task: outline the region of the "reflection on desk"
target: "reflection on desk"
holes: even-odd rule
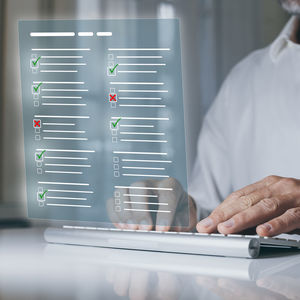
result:
[[[0,235],[0,299],[119,299],[120,295],[126,299],[252,299],[300,299],[300,253],[296,251],[280,252],[272,250],[271,257],[256,260],[192,255],[174,254],[87,247],[47,244],[42,241],[42,230],[28,229],[26,230],[10,230],[2,231]]]

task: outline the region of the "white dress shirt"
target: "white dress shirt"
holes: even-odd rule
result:
[[[248,56],[233,69],[227,78],[204,120],[198,143],[197,157],[191,181],[189,185],[189,194],[194,198],[197,205],[199,218],[203,218],[226,198],[229,194],[238,189],[262,179],[269,175],[276,175],[286,177],[300,178],[300,45],[293,43],[290,39],[296,18],[292,17],[277,39],[267,48],[256,51]]]

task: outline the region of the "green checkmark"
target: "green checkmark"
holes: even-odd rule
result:
[[[42,83],[41,81],[38,85],[38,86],[35,87],[34,85],[33,89],[36,91],[34,92],[38,92],[38,90],[42,84]]]
[[[49,190],[45,190],[41,195],[39,192],[39,196],[43,201],[43,199],[45,195],[48,191]]]
[[[41,57],[40,55],[34,62],[32,59],[32,63],[34,66],[34,68],[40,59]]]
[[[112,122],[113,127],[115,128],[120,120],[122,119],[120,118],[115,122],[116,123]]]
[[[113,69],[109,68],[110,73],[112,74],[115,70],[117,68],[118,64],[117,64],[112,68]]]
[[[35,155],[39,158],[37,159],[41,159],[43,155],[46,151],[47,150],[43,150],[40,155],[38,154]]]

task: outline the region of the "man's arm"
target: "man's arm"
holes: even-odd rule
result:
[[[230,150],[231,148],[230,142],[231,138],[231,121],[234,117],[235,112],[230,109],[229,101],[230,97],[230,85],[233,78],[229,75],[222,87],[218,95],[204,119],[198,142],[197,156],[193,171],[189,183],[189,187],[188,191],[195,201],[197,208],[197,214],[198,220],[202,219],[208,216],[210,212],[218,206],[232,191],[232,182]]]

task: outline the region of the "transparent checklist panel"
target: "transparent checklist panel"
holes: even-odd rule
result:
[[[135,222],[153,223],[158,214],[169,220],[180,210],[180,219],[174,218],[172,225],[188,226],[189,214],[186,194],[181,193],[180,205],[175,206],[173,202],[179,185],[187,192],[185,141],[182,90],[179,21],[174,19],[140,19],[136,20],[79,20],[19,21],[19,29],[26,169],[28,213],[30,218],[95,222],[105,224]]]

